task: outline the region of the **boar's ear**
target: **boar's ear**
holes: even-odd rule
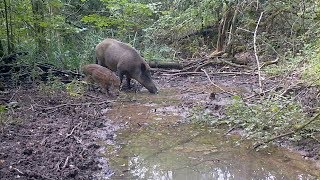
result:
[[[147,70],[146,65],[143,63],[141,63],[141,71],[144,72]]]

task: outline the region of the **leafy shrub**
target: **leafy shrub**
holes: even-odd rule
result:
[[[76,96],[83,95],[85,91],[86,86],[85,85],[82,81],[73,80],[72,82],[65,85],[66,86],[66,90],[70,96]]]
[[[306,49],[308,50],[304,51],[307,53],[308,65],[304,72],[303,77],[306,81],[313,84],[320,85],[320,47],[319,42],[320,44],[320,38],[317,42]]]
[[[302,110],[300,105],[299,105],[290,99],[281,98],[283,99],[278,99],[270,98],[272,99],[262,100],[255,104],[247,104],[239,98],[234,99],[234,103],[226,108],[226,113],[228,124],[232,127],[240,128],[244,131],[245,137],[249,139],[254,139],[265,140],[275,135],[281,134],[288,131],[292,129],[297,125],[303,123],[306,119],[306,117]]]
[[[247,139],[251,139],[256,141],[263,142],[278,135],[293,131],[299,127],[310,119],[303,111],[300,105],[291,99],[283,98],[275,98],[265,99],[255,103],[256,104],[247,104],[239,97],[234,97],[234,102],[226,107],[225,117],[219,119],[210,115],[210,112],[203,107],[194,107],[190,112],[189,120],[194,123],[203,123],[214,126],[223,126],[227,125],[231,130],[236,129],[241,130],[243,137]],[[287,138],[292,141],[296,141],[310,137],[313,137],[320,132],[320,121],[316,121],[306,127],[301,131],[300,131]]]

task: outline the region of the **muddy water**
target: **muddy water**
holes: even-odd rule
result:
[[[128,128],[118,132],[116,145],[106,145],[107,149],[105,156],[108,158],[111,168],[115,171],[111,179],[175,179],[179,180],[210,179],[317,179],[316,177],[320,175],[312,163],[304,160],[298,154],[279,148],[271,148],[257,152],[251,150],[249,142],[240,141],[237,136],[225,136],[225,131],[215,129],[203,126],[180,123],[178,122],[186,117],[186,111],[179,102],[177,96],[169,96],[169,91],[153,96],[147,93],[133,94],[129,94],[123,95],[113,108],[105,112],[113,121],[119,121],[123,123],[128,123]]]

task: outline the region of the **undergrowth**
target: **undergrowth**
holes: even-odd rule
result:
[[[298,126],[303,123],[308,119],[302,110],[301,106],[290,99],[283,98],[279,99],[274,98],[262,100],[254,104],[250,104],[246,103],[239,98],[235,98],[234,103],[226,108],[226,116],[224,120],[230,127],[235,128],[239,128],[244,131],[245,138],[250,139],[256,139],[260,141],[264,141],[273,137],[290,131],[294,129]],[[295,135],[293,139],[297,140],[302,137],[299,135]]]
[[[83,96],[87,87],[87,84],[82,81],[74,80],[71,82],[67,84],[66,84],[62,82],[57,78],[53,78],[48,81],[49,82],[43,83],[43,82],[39,84],[38,89],[38,91],[44,94],[50,95],[58,93],[64,91],[62,92],[66,92],[69,96]]]
[[[320,41],[319,39],[316,43],[308,47],[306,51],[308,55],[308,64],[303,74],[303,79],[313,84],[320,85],[320,44],[319,46]]]
[[[300,105],[291,99],[285,98],[271,98],[262,100],[253,104],[249,104],[245,102],[239,97],[234,97],[234,102],[230,105],[226,106],[225,112],[225,116],[221,118],[217,118],[213,116],[202,107],[195,107],[191,112],[190,120],[195,123],[205,123],[214,126],[227,126],[230,131],[235,130],[240,130],[244,139],[251,139],[258,142],[263,142],[273,137],[293,131],[310,119],[303,111]],[[316,121],[302,130],[292,136],[286,137],[291,141],[298,141],[307,138],[314,138],[315,134],[320,133],[320,122]]]
[[[95,54],[94,50],[96,45],[106,38],[114,38],[120,41],[131,44],[132,46],[136,48],[147,61],[170,61],[175,60],[176,53],[174,49],[166,45],[157,43],[153,41],[152,37],[144,36],[135,37],[115,34],[111,31],[107,30],[89,30],[84,32],[72,33],[60,36],[53,34],[48,35],[45,52],[39,53],[37,47],[35,40],[29,39],[21,42],[17,48],[20,51],[28,52],[28,55],[21,57],[17,63],[29,64],[33,65],[37,63],[47,63],[61,69],[80,71],[81,67],[85,64],[95,63]]]
[[[10,115],[8,115],[8,112],[13,109],[17,106],[17,104],[16,102],[12,102],[7,105],[0,105],[0,134],[3,130],[3,126],[4,127],[9,124],[18,124],[22,122],[22,120],[18,118],[15,118]]]

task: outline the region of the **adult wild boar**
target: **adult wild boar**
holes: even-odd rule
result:
[[[120,81],[118,77],[110,70],[104,67],[97,64],[89,64],[82,67],[83,74],[84,73],[86,76],[86,81],[88,81],[91,83],[96,83],[106,90],[106,91],[108,94],[109,95],[117,95],[119,94],[120,86]]]
[[[131,88],[130,84],[130,80],[133,79],[137,80],[140,84],[144,86],[151,93],[157,93],[157,89],[154,83],[151,78],[150,69],[149,65],[145,61],[134,48],[127,44],[121,42],[114,39],[107,38],[98,44],[95,49],[96,55],[96,59],[98,64],[108,68],[115,72],[117,72],[120,78],[121,84],[123,79],[124,74],[127,78],[127,84],[128,88]]]

